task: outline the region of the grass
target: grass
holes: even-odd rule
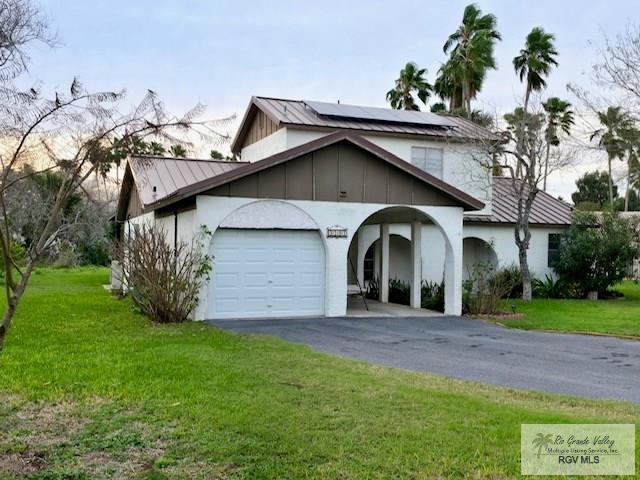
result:
[[[640,338],[640,284],[632,281],[626,281],[616,287],[616,290],[624,294],[624,298],[592,301],[586,300],[572,300],[534,299],[531,303],[527,304],[520,301],[509,301],[509,305],[515,305],[517,312],[525,314],[523,319],[500,320],[505,326],[530,330],[550,330],[568,332],[594,333],[634,337]]]
[[[495,387],[391,369],[317,353],[305,347],[262,336],[236,336],[200,324],[154,325],[131,309],[130,302],[112,299],[100,286],[108,280],[105,269],[43,270],[36,275],[20,308],[0,361],[0,478],[229,478],[513,478],[519,475],[520,423],[607,422],[635,422],[640,416],[640,407],[620,402],[599,402]]]

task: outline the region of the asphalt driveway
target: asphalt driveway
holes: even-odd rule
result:
[[[305,344],[320,351],[408,370],[430,372],[457,378],[525,389],[568,394],[591,398],[626,400],[640,404],[640,342],[603,337],[535,332],[506,329],[487,323],[454,317],[433,317],[429,318],[335,318],[268,320],[224,320],[208,322],[220,328],[240,333],[258,333],[276,336],[292,342]]]

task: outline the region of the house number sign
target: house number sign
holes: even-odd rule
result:
[[[333,226],[327,228],[327,238],[347,238],[348,234],[348,232],[347,228],[340,226]]]

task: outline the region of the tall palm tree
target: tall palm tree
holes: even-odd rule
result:
[[[631,120],[630,125],[621,132],[621,135],[627,156],[627,186],[625,194],[625,211],[629,211],[630,201],[630,194],[632,189],[633,177],[639,160],[640,152],[640,132],[636,126],[635,122]]]
[[[560,143],[560,132],[564,132],[566,135],[570,135],[570,130],[574,123],[574,112],[570,110],[571,104],[557,97],[551,97],[546,100],[548,101],[541,103],[546,114],[546,127],[545,131],[546,147],[546,154],[544,168],[543,191],[546,191],[550,151],[551,146],[558,146]]]
[[[632,124],[632,120],[627,113],[623,111],[621,107],[608,107],[606,111],[596,113],[599,121],[603,128],[596,129],[590,137],[591,141],[597,138],[599,147],[606,151],[608,159],[609,189],[609,196],[610,206],[612,209],[614,197],[613,193],[612,164],[613,160],[617,158],[623,160],[627,150],[623,136],[624,132],[630,128]]]
[[[395,87],[387,92],[386,98],[394,109],[409,110],[419,111],[420,109],[414,98],[414,92],[425,105],[433,88],[424,78],[427,72],[427,69],[421,69],[413,62],[408,62],[400,72],[399,78],[395,80]]]
[[[546,87],[546,82],[545,77],[549,75],[552,67],[558,65],[556,58],[558,54],[553,44],[555,38],[554,35],[547,33],[540,27],[534,27],[527,36],[525,42],[525,47],[520,50],[520,54],[513,59],[513,65],[516,72],[519,76],[521,82],[526,79],[526,87],[524,105],[524,112],[527,112],[531,93],[535,91],[540,91]]]
[[[449,91],[454,94],[459,91],[461,98],[460,105],[451,105],[451,109],[462,107],[471,112],[470,102],[481,89],[487,70],[497,68],[493,52],[496,39],[501,41],[501,36],[497,30],[497,24],[496,17],[491,14],[483,14],[476,4],[470,4],[464,10],[461,24],[455,32],[449,36],[443,47],[444,54],[450,53],[450,60],[441,68],[439,79],[450,85]]]

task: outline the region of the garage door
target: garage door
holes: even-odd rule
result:
[[[322,315],[324,311],[324,274],[325,270],[324,249],[318,231],[224,229],[220,229],[214,235],[212,245],[213,268],[208,307],[209,318],[239,318],[284,317]]]

